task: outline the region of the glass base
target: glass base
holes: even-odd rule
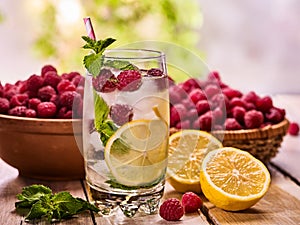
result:
[[[154,214],[158,212],[159,204],[164,192],[164,181],[155,186],[150,189],[146,189],[130,191],[126,190],[118,191],[111,190],[110,191],[92,185],[88,182],[88,191],[90,202],[94,203],[96,207],[100,208],[99,214],[102,216],[110,216],[115,214],[118,209],[120,209],[126,217],[132,217],[139,211],[146,214]]]

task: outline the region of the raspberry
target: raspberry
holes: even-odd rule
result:
[[[240,98],[235,97],[231,99],[229,103],[230,104],[230,108],[232,108],[236,106],[240,106],[241,107],[246,108],[246,102]]]
[[[210,98],[208,99],[212,98],[212,97],[220,92],[220,88],[217,86],[213,84],[210,84],[206,86],[204,90],[206,94],[207,98]]]
[[[207,77],[208,80],[217,81],[221,81],[221,78],[218,71],[211,71],[208,75],[208,79]]]
[[[135,70],[124,70],[126,71],[122,71],[117,77],[118,82],[117,86],[119,90],[126,91],[134,91],[138,89],[140,87],[142,78],[141,73]]]
[[[257,94],[253,91],[250,91],[250,92],[242,96],[242,100],[244,100],[246,102],[256,104],[257,99],[259,98]]]
[[[15,95],[11,97],[10,102],[10,107],[12,108],[16,106],[26,106],[29,98],[27,94],[15,94]]]
[[[229,102],[228,98],[224,94],[220,93],[215,95],[210,99],[210,105],[212,109],[214,109],[218,107],[222,109],[223,110],[228,110],[229,108]]]
[[[264,118],[262,112],[255,110],[250,110],[245,113],[244,120],[245,127],[249,129],[259,128],[263,123],[264,122]]]
[[[62,93],[59,98],[59,104],[62,106],[64,106],[68,108],[69,109],[71,109],[73,105],[74,98],[78,95],[80,96],[81,95],[74,91],[66,91]]]
[[[76,94],[78,95],[75,95],[73,102],[72,110],[73,112],[73,117],[76,118],[82,118],[83,112],[83,102],[82,98],[80,94]]]
[[[69,87],[73,87],[74,90],[72,91],[76,90],[76,87],[71,83],[72,82],[66,79],[63,79],[58,83],[57,88],[58,93],[63,93],[65,91],[70,91],[71,88]]]
[[[159,215],[164,219],[168,221],[177,221],[181,219],[184,214],[184,210],[183,207],[178,199],[174,198],[170,198],[170,199],[165,200],[162,204],[159,209]]]
[[[265,96],[267,97],[259,98],[256,100],[256,104],[257,110],[258,110],[264,113],[269,111],[273,106],[273,104],[272,100],[270,96]]]
[[[41,76],[44,77],[47,72],[52,71],[56,73],[57,73],[57,71],[55,67],[51,65],[44,65],[41,70]]]
[[[81,74],[77,72],[72,72],[68,73],[64,73],[60,76],[64,79],[68,79],[66,80],[72,81],[75,77],[80,76],[81,76]]]
[[[1,80],[0,82],[0,97],[3,97],[4,89],[1,83]]]
[[[9,115],[23,117],[25,116],[26,108],[27,110],[26,106],[17,106],[15,107],[10,109],[8,112]]]
[[[222,90],[223,94],[227,96],[228,99],[231,99],[235,97],[239,98],[242,97],[242,93],[239,91],[228,87],[223,89]]]
[[[179,103],[174,105],[173,105],[170,110],[170,124],[171,122],[172,126],[175,126],[176,123],[180,121],[187,117],[187,110],[185,106],[183,104]]]
[[[54,117],[56,113],[57,108],[55,104],[51,102],[41,102],[37,107],[37,113],[38,117],[43,118],[54,118]]]
[[[8,99],[9,100],[10,100],[12,96],[16,95],[18,92],[17,87],[13,85],[14,86],[12,86],[8,89],[6,90],[5,86],[4,89],[3,97]]]
[[[127,105],[119,104],[115,104],[110,107],[110,111],[109,114],[111,118],[116,124],[120,126],[132,120],[134,114],[133,113],[133,109],[131,106]]]
[[[173,91],[172,92],[173,88],[171,89],[170,87],[169,92],[169,98],[170,102],[172,105],[180,102],[181,100],[181,98],[180,93],[176,92],[177,91]]]
[[[76,89],[77,94],[78,92],[83,98],[84,94],[84,87],[82,86],[78,86]]]
[[[246,112],[245,108],[244,108],[240,106],[235,106],[231,111],[233,117],[241,124],[243,124],[244,120],[244,116]]]
[[[25,113],[25,117],[31,118],[35,118],[37,115],[35,110],[31,109],[26,109]]]
[[[147,75],[152,76],[163,76],[163,71],[157,68],[152,68],[149,70],[147,70]]]
[[[201,89],[197,88],[199,89],[195,89],[193,90],[189,93],[189,97],[195,104],[199,101],[202,100],[206,100],[206,97],[204,93]]]
[[[48,85],[47,86],[41,87],[38,91],[37,95],[40,100],[43,101],[50,101],[51,97],[54,95],[56,95],[56,91],[55,90],[52,86]]]
[[[58,95],[52,95],[50,99],[50,102],[54,103],[57,107],[58,106],[60,105],[60,96]]]
[[[273,123],[271,124],[276,124],[280,122],[284,119],[285,113],[284,115],[280,108],[272,107],[266,114],[265,112],[265,116],[267,121]]]
[[[79,86],[80,83],[83,83],[82,79],[83,81],[83,77],[80,75],[78,75],[74,77],[71,81],[71,83],[75,85],[76,87]]]
[[[45,74],[44,78],[44,82],[43,86],[45,86],[49,85],[56,89],[58,84],[62,79],[55,71],[49,71]]]
[[[225,129],[228,130],[237,130],[242,129],[242,127],[239,123],[235,118],[226,118],[225,123]]]
[[[28,89],[27,85],[27,81],[21,81],[18,85],[18,87],[19,93],[23,93],[27,91]]]
[[[200,89],[201,87],[201,82],[198,80],[194,78],[191,78],[187,80],[183,83],[182,84],[183,88],[186,92],[190,92],[194,90],[195,89]]]
[[[36,75],[32,75],[28,78],[27,83],[27,88],[28,90],[33,92],[37,92],[39,88],[41,88],[44,82],[44,81],[43,77]]]
[[[225,112],[220,108],[219,107],[215,108],[212,112],[213,120],[214,125],[218,124],[220,125],[224,123],[226,112]]]
[[[0,114],[6,114],[10,108],[10,103],[8,99],[0,97]]]
[[[32,98],[28,100],[28,108],[31,109],[35,110],[36,112],[37,108],[37,105],[41,103],[41,100],[37,98]]]
[[[101,92],[107,93],[109,92],[113,92],[117,87],[117,79],[111,71],[107,69],[102,69],[100,73],[97,77],[93,77],[92,79],[92,83],[95,90]]]
[[[181,103],[188,109],[196,107],[195,106],[195,104],[188,98],[186,98],[181,101]]]
[[[290,123],[288,130],[288,133],[293,136],[297,136],[299,133],[299,127],[298,123],[294,122]]]
[[[199,129],[199,128],[204,131],[211,131],[213,123],[212,122],[212,113],[213,112],[209,111],[199,117],[194,123],[193,126],[194,129]]]
[[[68,107],[63,107],[61,108],[60,108],[56,116],[57,118],[64,119],[71,119],[73,114],[72,112],[73,111],[66,108]]]
[[[185,193],[184,193],[181,199],[182,206],[183,206],[185,214],[186,213],[190,213],[197,212],[199,208],[200,209],[203,204],[203,203],[200,197],[196,194],[192,192],[187,192]]]
[[[210,106],[207,100],[201,100],[197,102],[195,108],[196,106],[196,109],[199,115],[202,115],[203,114],[209,110],[210,110]]]
[[[190,120],[185,120],[183,121],[179,121],[176,125],[175,127],[178,129],[189,129],[191,125],[191,124]]]

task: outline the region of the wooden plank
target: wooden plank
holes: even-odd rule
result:
[[[73,196],[80,197],[86,199],[80,181],[59,181],[61,182],[53,181],[46,181],[31,179],[26,178],[18,176],[18,171],[8,165],[0,159],[0,198],[1,202],[0,219],[0,224],[7,224],[9,220],[9,224],[25,224],[24,217],[16,213],[15,209],[16,195],[22,191],[22,187],[34,184],[42,184],[47,186],[51,188],[54,192],[65,191],[69,191]],[[93,224],[90,213],[86,211],[86,213],[81,214],[76,218],[68,220],[57,224]],[[41,222],[37,224],[44,224]]]
[[[275,185],[272,185],[269,190],[265,197],[262,199],[255,205],[249,209],[243,211],[237,212],[227,212],[214,206],[210,204],[206,206],[208,206],[208,214],[211,220],[217,225],[227,225],[231,224],[240,225],[255,225],[259,224],[270,225],[281,225],[283,224],[296,225],[300,224],[300,201]]]
[[[168,224],[177,225],[181,224],[190,225],[210,225],[207,221],[205,216],[201,213],[193,213],[187,214],[182,217],[180,221],[167,221],[161,218],[158,214],[152,215],[147,215],[137,214],[132,218],[128,218],[123,215],[121,211],[122,210],[118,210],[116,214],[110,217],[104,217],[96,216],[96,220],[97,224],[101,225],[114,224],[124,224],[137,225],[160,224]],[[181,194],[177,192],[167,183],[166,182],[166,187],[164,195],[163,200],[165,199],[172,198],[170,197],[181,199],[182,194]]]

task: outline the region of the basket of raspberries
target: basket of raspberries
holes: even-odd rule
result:
[[[0,84],[0,114],[6,114],[12,116],[35,118],[72,119],[73,118],[82,118],[82,106],[84,78],[80,73],[76,72],[62,73],[64,74],[59,75],[56,68],[50,64],[43,66],[39,75],[35,74],[31,75],[28,79],[22,81],[18,81],[14,84],[7,83],[4,85]]]
[[[271,96],[259,96],[256,92],[252,91],[245,93],[231,87],[223,82],[218,72],[213,71],[208,74],[207,78],[203,80],[192,78],[178,84],[171,82],[169,87],[170,99],[170,132],[171,134],[181,129],[198,129],[209,132],[219,139],[224,146],[236,147],[249,152],[257,158],[266,163],[276,155],[280,146],[284,136],[287,132],[289,126],[289,122],[285,116],[285,110],[274,105]]]

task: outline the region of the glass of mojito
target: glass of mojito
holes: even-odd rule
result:
[[[164,190],[165,174],[167,166],[169,127],[169,105],[168,82],[165,55],[159,51],[140,49],[112,49],[105,50],[99,63],[100,71],[96,76],[88,74],[86,78],[83,112],[83,146],[85,164],[86,178],[90,200],[100,209],[100,214],[107,216],[112,214],[120,208],[126,216],[131,217],[138,211],[148,214],[156,213]]]

